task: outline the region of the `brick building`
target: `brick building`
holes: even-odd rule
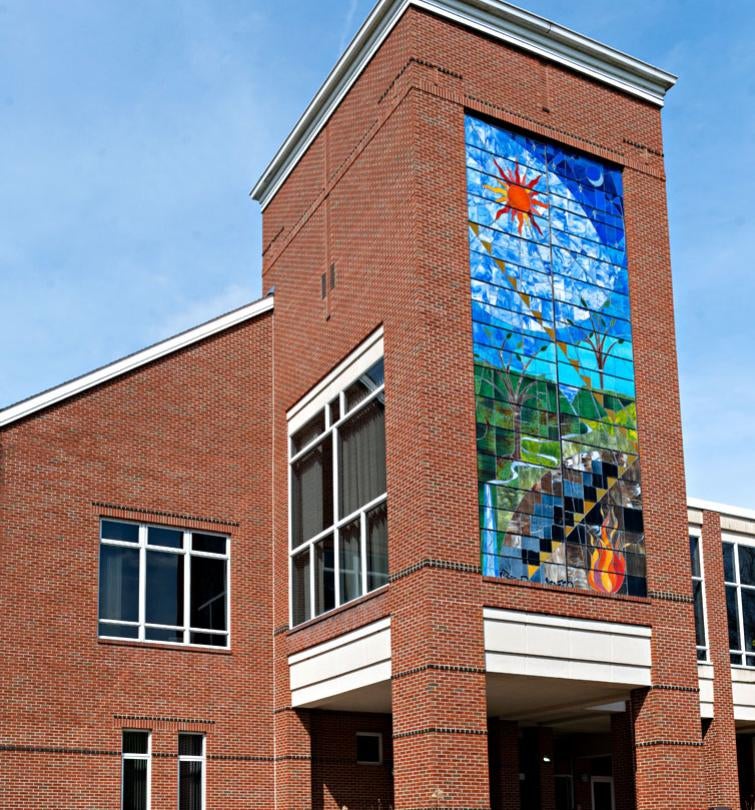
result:
[[[755,705],[755,512],[685,500],[660,111],[674,76],[498,0],[380,0],[253,190],[263,209],[263,299],[0,412],[0,640],[0,808],[32,808],[414,810],[607,810],[736,808],[753,793]]]

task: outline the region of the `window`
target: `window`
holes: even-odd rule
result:
[[[105,637],[169,643],[227,647],[229,642],[228,609],[228,537],[207,533],[101,519],[99,591],[99,636]]]
[[[292,624],[298,624],[388,583],[385,428],[384,423],[384,362],[367,353],[346,372],[325,388],[315,400],[290,423],[290,454],[291,610]]]
[[[204,810],[205,804],[205,737],[200,734],[179,734],[178,738],[179,748],[179,810]]]
[[[743,539],[736,540],[732,539],[724,539],[723,546],[724,568],[729,636],[730,658],[732,664],[755,667],[755,546]]]
[[[708,657],[706,634],[705,611],[704,603],[705,595],[701,539],[698,533],[690,531],[689,536],[692,576],[696,637],[697,657],[698,661],[706,661]]]
[[[383,761],[382,742],[382,733],[364,732],[359,732],[356,734],[357,764],[381,765]]]
[[[122,733],[122,771],[121,806],[122,810],[149,810],[150,804],[151,748],[151,740],[149,731],[125,730]]]

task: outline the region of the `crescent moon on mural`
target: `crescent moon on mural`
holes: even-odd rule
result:
[[[586,174],[587,179],[593,187],[599,187],[603,185],[604,179],[604,175],[603,170],[599,167],[594,166],[592,167],[588,167]]]

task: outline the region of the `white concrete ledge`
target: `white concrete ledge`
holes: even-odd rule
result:
[[[702,718],[712,718],[714,715],[714,699],[713,690],[714,668],[712,664],[706,663],[698,663],[698,683],[700,691],[699,695],[700,705],[700,713]]]
[[[755,721],[755,670],[743,667],[732,666],[731,670],[734,719],[742,721]]]
[[[580,680],[628,686],[648,686],[651,682],[651,631],[649,627],[488,608],[483,610],[486,668],[488,672]]]
[[[288,660],[293,706],[307,706],[358,689],[391,680],[391,653],[390,618],[385,618],[290,656]]]

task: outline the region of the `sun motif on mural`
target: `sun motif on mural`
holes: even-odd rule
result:
[[[497,169],[505,185],[499,186],[487,185],[483,186],[498,195],[496,202],[502,203],[503,207],[498,210],[495,216],[496,220],[505,214],[516,220],[518,232],[520,236],[526,221],[541,235],[542,231],[534,217],[542,213],[541,209],[548,208],[547,204],[538,199],[541,192],[536,191],[535,187],[543,175],[539,175],[526,183],[526,171],[517,165],[513,172],[504,170],[498,162],[494,160]]]

